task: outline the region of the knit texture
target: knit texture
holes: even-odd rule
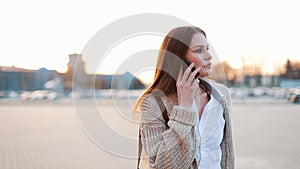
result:
[[[196,138],[195,127],[198,113],[194,112],[191,110],[177,105],[177,98],[170,98],[166,97],[162,98],[167,110],[169,118],[168,127],[166,126],[160,109],[156,100],[152,94],[148,94],[143,97],[140,105],[141,115],[141,129],[142,141],[146,162],[145,168],[168,169],[197,169],[196,154],[196,147],[198,143]],[[231,101],[230,94],[227,88],[223,85],[218,84],[213,86],[225,96],[222,102],[224,109],[225,126],[224,131],[224,136],[221,144],[222,154],[222,159],[221,163],[222,169],[234,169],[234,156],[231,123]]]

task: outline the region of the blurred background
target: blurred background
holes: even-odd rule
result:
[[[57,1],[46,2],[31,0],[27,1],[10,1],[0,3],[0,16],[1,20],[0,41],[0,165],[0,169],[15,169],[52,168],[71,169],[116,168],[132,168],[136,166],[138,121],[132,111],[135,101],[153,80],[156,55],[148,61],[153,66],[138,73],[118,68],[131,56],[137,52],[149,49],[159,49],[163,36],[150,35],[131,37],[114,47],[102,61],[100,56],[88,59],[82,50],[91,37],[105,26],[126,16],[143,13],[161,13],[177,17],[201,28],[205,31],[212,46],[214,58],[211,79],[217,82],[225,84],[231,91],[233,113],[233,123],[237,169],[279,169],[283,168],[296,169],[300,163],[299,129],[300,109],[300,52],[298,45],[300,39],[298,18],[300,14],[295,1],[239,1],[235,0],[223,1],[194,1],[182,3],[152,1],[146,4],[138,1],[112,1],[103,3],[92,1],[61,2]],[[97,72],[89,66],[96,60],[98,64]]]

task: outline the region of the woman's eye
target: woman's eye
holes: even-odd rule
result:
[[[201,53],[202,51],[202,49],[198,49],[193,52],[197,53]]]

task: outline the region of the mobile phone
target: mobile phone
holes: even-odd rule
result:
[[[187,58],[183,58],[183,60],[187,65],[188,67],[191,63]],[[196,76],[195,74],[195,79],[199,77],[200,73],[201,72],[197,72]],[[195,71],[196,68],[194,67],[193,66],[191,70],[192,72]]]

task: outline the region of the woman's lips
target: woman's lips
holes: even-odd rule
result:
[[[211,68],[211,64],[211,63],[204,66],[206,69],[210,69]]]

